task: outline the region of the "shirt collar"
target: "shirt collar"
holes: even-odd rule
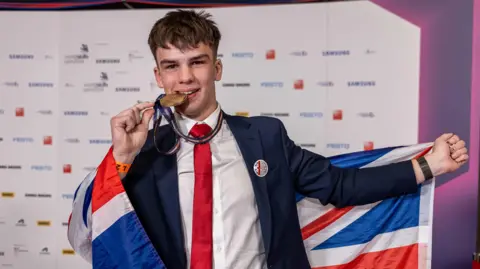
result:
[[[204,123],[208,125],[209,125],[212,130],[216,127],[218,118],[221,111],[220,103],[219,105],[217,102],[217,107],[215,111],[211,114],[203,121],[196,121],[178,113],[178,112],[174,113],[177,123],[183,134],[188,135],[190,131],[193,127],[194,125]]]

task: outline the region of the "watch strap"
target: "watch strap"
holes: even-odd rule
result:
[[[417,160],[424,176],[426,181],[433,178],[433,175],[431,170],[426,160],[423,156],[419,158]]]

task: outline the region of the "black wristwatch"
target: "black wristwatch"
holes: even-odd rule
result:
[[[425,180],[428,180],[433,178],[433,175],[431,170],[426,160],[423,156],[419,158],[417,160],[419,164],[425,178]]]

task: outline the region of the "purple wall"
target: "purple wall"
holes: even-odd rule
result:
[[[420,101],[419,142],[432,141],[444,132],[456,132],[467,142],[471,156],[470,163],[456,173],[437,178],[434,207],[432,269],[456,269],[471,268],[472,254],[475,249],[475,243],[477,215],[477,190],[479,158],[479,136],[480,42],[480,0],[371,0],[376,4],[407,20],[421,28]]]

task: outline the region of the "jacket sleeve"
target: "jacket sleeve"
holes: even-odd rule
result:
[[[76,253],[88,262],[92,264],[92,223],[91,218],[92,206],[91,208],[93,184],[97,171],[96,170],[89,173],[80,184],[75,192],[72,205],[72,211],[69,218],[67,236],[70,244]]]
[[[329,160],[323,156],[313,153],[298,146],[289,138],[283,123],[280,123],[280,131],[283,144],[284,153],[291,172],[295,179],[295,183],[296,191],[305,196],[318,199],[323,205],[331,204],[337,207],[342,207],[367,204],[393,197],[417,192],[418,188],[412,162],[409,160],[376,167],[357,169],[359,168],[341,168],[333,166]]]

